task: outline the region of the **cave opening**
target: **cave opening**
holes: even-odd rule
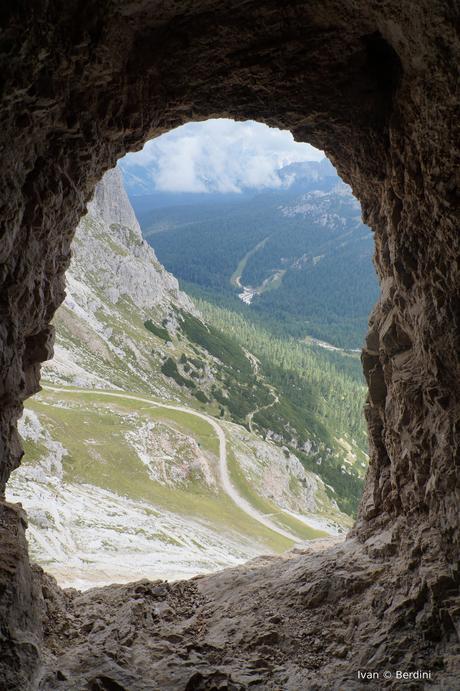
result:
[[[24,401],[38,391],[41,364],[52,352],[53,330],[49,323],[64,298],[64,281],[74,231],[99,178],[127,152],[137,150],[147,140],[189,121],[218,117],[255,120],[291,131],[295,137],[325,151],[360,201],[365,222],[374,230],[381,294],[371,316],[362,358],[368,389],[366,409],[371,458],[355,527],[344,544],[316,552],[309,550],[177,584],[139,583],[86,592],[62,591],[48,575],[30,564],[24,532],[26,518],[17,505],[0,502],[2,648],[0,656],[0,680],[7,689],[146,689],[208,689],[214,686],[274,688],[358,688],[366,673],[391,688],[402,678],[456,688],[459,668],[459,547],[458,472],[459,349],[458,330],[459,241],[454,178],[457,38],[449,3],[340,3],[330,0],[309,3],[237,2],[163,3],[153,11],[148,3],[97,3],[92,0],[59,5],[21,3],[4,9],[0,51],[4,80],[1,103],[2,195],[0,324],[1,352],[0,478],[2,489],[23,455],[17,427]]]
[[[374,245],[371,231],[361,222],[361,207],[322,152],[293,140],[290,133],[255,122],[213,119],[185,125],[148,142],[139,153],[129,154],[101,179],[73,240],[73,256],[66,275],[66,299],[52,320],[56,333],[53,358],[42,366],[41,392],[27,403],[19,427],[26,454],[7,486],[7,500],[21,502],[27,512],[30,555],[65,587],[87,588],[144,578],[176,580],[231,566],[258,555],[281,552],[312,539],[343,539],[355,519],[368,460],[364,415],[365,390],[359,354],[378,287],[372,264]]]

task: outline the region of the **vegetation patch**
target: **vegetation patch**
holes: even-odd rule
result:
[[[166,342],[171,340],[170,334],[166,328],[158,326],[150,320],[144,322],[145,328],[153,334],[159,338]]]
[[[297,450],[293,450],[305,468],[318,474],[324,480],[326,492],[329,498],[335,500],[340,510],[347,514],[355,517],[362,493],[362,479],[355,473],[347,473],[342,470],[343,461],[335,456],[329,455],[321,459],[321,463],[319,466],[316,460],[311,456]],[[332,485],[335,491],[330,490]]]
[[[252,367],[242,348],[235,338],[226,335],[218,329],[212,326],[207,326],[197,318],[182,311],[182,330],[189,340],[205,349],[212,355],[231,367],[236,372],[248,375],[252,373]]]
[[[205,394],[202,390],[198,390],[194,392],[194,395],[197,399],[198,400],[204,404],[208,403],[209,401],[208,397]]]
[[[161,367],[161,372],[166,376],[174,379],[179,386],[184,386],[190,389],[194,389],[196,387],[196,383],[182,376],[178,370],[176,362],[170,357],[168,357]]]

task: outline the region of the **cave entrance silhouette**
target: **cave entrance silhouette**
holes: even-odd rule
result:
[[[8,7],[1,12],[5,28],[0,45],[5,86],[1,104],[2,182],[1,289],[2,389],[0,479],[3,487],[22,455],[16,425],[24,400],[39,389],[40,363],[51,355],[53,335],[49,320],[64,297],[64,280],[73,232],[98,179],[123,153],[139,148],[145,140],[188,121],[218,116],[257,120],[292,131],[295,137],[324,150],[361,202],[365,222],[374,230],[381,296],[372,316],[362,358],[369,389],[367,416],[372,458],[355,530],[342,550],[297,556],[289,565],[278,563],[228,578],[225,574],[169,590],[146,584],[106,591],[103,610],[96,600],[63,596],[50,580],[29,565],[20,510],[4,502],[0,504],[3,563],[0,570],[2,631],[0,679],[6,688],[136,688],[189,689],[204,689],[220,683],[245,688],[256,675],[259,688],[357,687],[357,670],[435,670],[438,684],[454,689],[458,679],[459,546],[458,473],[459,348],[458,335],[459,238],[455,217],[453,171],[456,66],[459,55],[451,7],[446,2],[410,4],[320,1],[287,3],[202,0],[196,3],[95,3],[69,2],[64,9],[39,2]],[[189,654],[161,655],[158,635],[173,610]],[[92,636],[90,648],[81,632],[92,631],[95,610],[104,618],[106,631],[119,620],[124,602],[124,638]],[[259,608],[249,617],[243,603],[255,602],[262,585],[279,613]],[[145,603],[164,598],[170,614],[157,608],[158,626],[153,630]],[[146,649],[156,649],[158,662],[146,664]],[[227,622],[232,616],[240,634],[237,641]],[[128,619],[137,635],[129,634]]]
[[[340,276],[340,260],[332,256],[335,273],[326,259],[315,295],[346,296],[341,305],[354,319],[362,327],[351,333],[350,321],[337,322],[340,332],[360,346],[377,287],[372,264],[373,236],[360,222],[360,206],[321,153],[293,141],[291,134],[256,123],[213,120],[186,126],[149,142],[140,154],[131,154],[104,175],[76,232],[66,284],[67,298],[53,319],[56,335],[55,356],[41,371],[43,391],[27,408],[18,426],[27,453],[7,484],[6,499],[22,503],[28,515],[29,555],[64,587],[89,588],[139,578],[176,580],[224,568],[259,554],[276,553],[305,540],[348,533],[361,495],[365,471],[364,390],[358,353],[341,351],[317,340],[314,348],[302,344],[306,335],[315,335],[310,318],[290,317],[291,341],[285,341],[286,325],[258,319],[253,306],[244,307],[232,282],[237,265],[243,278],[241,257],[270,235],[278,267],[288,268],[283,257],[321,255],[332,242],[338,253],[342,245],[350,262]],[[228,312],[196,302],[207,321],[217,327],[213,340],[206,342],[207,330],[191,317],[181,323],[176,282],[158,271],[158,263],[142,235],[123,186],[132,190],[131,201],[158,256],[157,234],[150,236],[147,219],[174,227],[177,212],[184,250],[173,250],[180,267],[170,266],[174,276],[186,280],[199,264],[203,276],[225,278]],[[148,413],[149,396],[151,411],[159,414],[158,403],[176,400],[188,422],[174,441],[183,452],[172,452],[170,437],[177,433],[166,404],[161,423]],[[290,298],[293,310],[308,308],[312,281]],[[361,314],[355,308],[360,288],[356,261],[374,292],[361,299]],[[282,375],[272,381],[264,364],[242,347],[270,360]],[[249,427],[245,460],[236,439],[245,432],[243,426]],[[201,354],[214,372],[200,369],[195,348],[205,346]],[[227,407],[219,392],[223,382],[234,397]],[[213,356],[222,358],[223,379],[213,365]],[[211,431],[217,448],[211,454],[205,430]],[[307,202],[319,206],[313,214],[302,211]],[[150,176],[155,174],[165,187],[158,191]],[[256,472],[247,487],[247,464]],[[219,304],[219,293],[208,292],[212,304]],[[249,451],[258,438],[258,458]],[[193,446],[199,438],[205,445],[200,452]],[[202,428],[189,435],[192,421]],[[235,438],[227,420],[238,425]],[[187,312],[193,306],[179,296]],[[244,476],[235,475],[235,461]],[[303,244],[295,232],[304,231]],[[201,225],[208,241],[200,239]],[[205,223],[212,207],[212,222]]]

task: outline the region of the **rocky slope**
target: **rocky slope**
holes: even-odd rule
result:
[[[93,201],[88,206],[88,213],[82,220],[77,230],[73,247],[73,258],[67,275],[66,298],[55,319],[57,334],[54,359],[44,365],[44,375],[50,380],[62,383],[106,387],[138,387],[147,381],[151,390],[163,395],[166,389],[153,380],[151,345],[147,332],[141,327],[147,318],[174,320],[174,309],[196,312],[189,298],[179,290],[177,281],[158,261],[153,250],[143,239],[139,226],[124,189],[120,171],[116,168],[107,173],[96,189]]]
[[[456,690],[458,686],[457,660],[451,655],[441,664],[442,648],[437,641],[427,640],[402,613],[405,604],[393,598],[390,571],[393,557],[387,543],[377,541],[364,553],[353,539],[336,545],[331,537],[277,557],[262,557],[212,575],[174,583],[142,580],[128,585],[94,589],[85,593],[69,591],[62,595],[49,575],[37,574],[43,589],[46,611],[45,617],[46,663],[41,673],[41,688],[52,691],[90,688],[123,691],[244,691],[248,689],[259,691],[402,691]],[[377,630],[386,607],[399,619],[393,630],[384,621],[386,646]],[[378,602],[371,595],[372,587],[379,590]],[[397,677],[398,670],[407,674],[406,678]]]

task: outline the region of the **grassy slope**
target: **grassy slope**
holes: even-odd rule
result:
[[[90,351],[90,335],[86,339],[89,344],[83,348],[81,336],[84,326],[76,315],[70,314],[73,323],[71,335],[66,321],[67,330],[58,322],[59,339],[73,350],[78,350],[84,368],[97,374],[124,391],[142,392],[171,402],[178,401],[209,414],[231,420],[244,425],[249,413],[257,409],[262,411],[252,419],[263,430],[282,428],[287,424],[294,424],[307,439],[314,433],[324,448],[332,446],[337,457],[336,469],[326,475],[325,479],[328,484],[335,485],[331,478],[336,473],[345,494],[349,493],[347,476],[342,478],[340,466],[346,455],[342,445],[334,441],[334,437],[343,436],[361,462],[355,467],[362,476],[362,443],[353,444],[347,415],[340,415],[346,424],[337,425],[337,413],[342,407],[342,396],[358,403],[364,389],[345,373],[340,373],[327,356],[303,345],[301,367],[305,371],[305,362],[309,366],[307,387],[301,397],[307,407],[300,411],[297,401],[289,402],[290,394],[283,397],[279,405],[267,410],[262,410],[273,398],[263,378],[254,378],[252,367],[240,345],[261,355],[257,350],[262,334],[265,345],[269,342],[277,343],[252,324],[251,328],[257,342],[242,342],[242,328],[228,320],[228,313],[201,302],[200,306],[213,326],[207,327],[194,317],[177,313],[177,317],[182,326],[176,334],[169,332],[170,340],[166,342],[162,315],[152,312],[148,321],[125,297],[109,312],[99,311],[97,316],[103,326],[111,329],[110,342],[117,346],[124,343],[123,353],[111,350],[108,358]],[[168,359],[174,360],[180,371],[179,379],[193,385],[193,389],[177,385],[174,378],[162,375],[163,364]],[[185,373],[181,360],[185,356],[188,365],[198,358],[210,369],[210,376],[194,377],[199,371]],[[332,408],[322,391],[331,392],[335,395]],[[322,471],[314,458],[308,467],[314,471]],[[204,403],[196,399],[196,393],[205,395],[209,402]],[[294,358],[300,346],[291,345],[290,349]],[[353,504],[342,503],[342,508],[348,512]],[[351,465],[345,464],[346,471],[352,472]],[[267,371],[267,383],[272,374]],[[359,491],[354,487],[353,496]]]
[[[147,501],[157,508],[163,508],[186,516],[199,517],[221,531],[233,531],[265,544],[267,549],[281,552],[292,543],[249,518],[223,492],[210,490],[200,482],[191,482],[185,487],[167,487],[151,480],[145,467],[125,439],[124,434],[131,428],[127,416],[135,413],[146,419],[162,420],[192,435],[204,450],[211,454],[216,472],[218,443],[213,431],[206,422],[185,413],[159,408],[150,408],[147,404],[127,399],[109,399],[94,393],[85,393],[83,401],[78,394],[44,391],[28,406],[46,420],[46,426],[69,452],[64,459],[65,478],[70,482],[89,483],[136,500]],[[267,513],[277,511],[275,506],[257,497],[241,473],[237,485],[244,496],[258,508]],[[309,529],[294,519],[282,522],[303,539],[321,536],[322,532]],[[95,447],[96,441],[98,454],[105,462],[95,461],[91,454]],[[231,467],[235,472],[234,458]],[[29,443],[29,455],[32,450]]]

